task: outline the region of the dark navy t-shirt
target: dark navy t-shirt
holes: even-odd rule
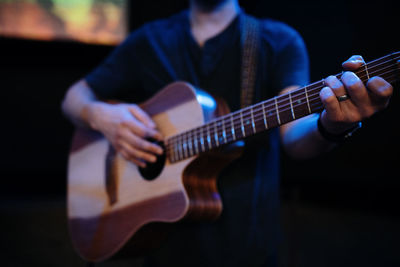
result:
[[[248,142],[243,156],[223,170],[218,179],[218,188],[222,198],[224,208],[220,218],[214,222],[191,223],[185,222],[178,223],[161,247],[145,260],[148,266],[275,266],[279,239],[279,138],[278,129],[274,129]],[[174,16],[146,24],[134,32],[98,67],[86,76],[86,81],[98,96],[105,99],[117,99],[138,104],[149,98],[166,85],[177,80],[186,81],[214,95],[224,98],[233,112],[240,108],[240,78],[241,64],[240,21],[244,15],[243,12],[220,34],[210,39],[200,48],[191,34],[188,12],[184,11]],[[266,19],[261,21],[261,45],[258,54],[258,66],[254,99],[254,103],[272,97],[285,87],[292,85],[305,85],[308,81],[308,60],[305,45],[297,32],[285,24],[274,20]]]

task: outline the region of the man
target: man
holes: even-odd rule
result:
[[[124,43],[117,48],[104,63],[68,90],[63,103],[63,111],[76,125],[100,131],[125,158],[142,167],[156,160],[156,156],[163,153],[162,148],[145,140],[149,137],[159,140],[164,139],[149,116],[134,103],[141,103],[169,83],[178,80],[187,81],[226,100],[233,111],[240,107],[240,67],[241,63],[240,22],[245,14],[241,11],[237,0],[190,0],[190,9],[167,19],[147,24],[131,34]],[[300,159],[314,157],[334,147],[336,142],[358,126],[360,121],[369,117],[387,105],[393,89],[386,81],[378,77],[369,80],[366,87],[354,73],[349,71],[344,73],[340,81],[332,76],[325,79],[325,86],[319,94],[325,108],[321,114],[311,115],[269,131],[268,136],[248,142],[244,155],[220,174],[218,184],[224,206],[223,212],[217,221],[210,223],[181,223],[160,248],[144,261],[151,266],[276,266],[279,235],[277,212],[278,207],[279,147],[281,143],[290,156]],[[282,23],[264,19],[261,23],[261,39],[258,54],[259,62],[257,71],[254,103],[291,90],[308,82],[308,58],[302,39],[293,29]],[[361,57],[353,56],[343,64],[345,70],[355,70],[364,63]],[[110,105],[99,99],[120,99],[127,103]]]

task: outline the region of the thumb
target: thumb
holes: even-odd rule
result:
[[[365,62],[362,56],[358,55],[353,55],[346,61],[342,63],[342,65],[343,69],[349,71],[353,71],[361,67],[365,64]]]

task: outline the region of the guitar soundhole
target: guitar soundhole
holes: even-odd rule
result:
[[[166,158],[164,142],[156,141],[153,139],[149,139],[147,140],[151,142],[157,144],[163,148],[164,152],[162,155],[158,155],[157,158],[156,162],[153,163],[147,162],[145,168],[139,168],[139,171],[143,178],[150,181],[155,179],[159,176],[163,169],[165,164]]]

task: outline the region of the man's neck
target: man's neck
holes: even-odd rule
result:
[[[217,35],[223,31],[233,20],[239,12],[240,8],[238,4],[237,0],[228,0],[220,5],[211,10],[206,10],[200,6],[196,4],[196,1],[192,0],[190,7],[190,20],[192,33],[198,44],[202,47],[207,40]]]

